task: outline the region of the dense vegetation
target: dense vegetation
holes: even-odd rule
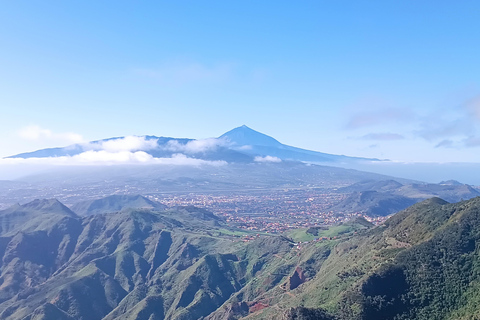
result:
[[[308,319],[309,310],[316,310],[323,315],[343,320],[364,319],[476,319],[480,317],[478,306],[480,302],[480,265],[479,261],[480,227],[480,198],[453,204],[449,204],[437,197],[413,206],[393,216],[383,225],[364,231],[359,231],[353,236],[348,234],[335,240],[331,251],[321,264],[316,265],[315,276],[308,279],[304,284],[280,297],[269,296],[273,306],[251,315],[249,319],[275,319],[275,309],[304,306],[290,315],[290,320],[300,316]]]
[[[479,253],[480,233],[480,198],[471,201],[453,205],[445,205],[437,210],[424,212],[426,217],[433,221],[439,217],[443,218],[443,222],[430,239],[398,254],[395,260],[391,265],[387,265],[365,281],[360,292],[363,298],[363,319],[462,319],[472,319],[480,314],[479,306],[480,257]],[[428,213],[435,215],[430,217]]]
[[[362,218],[330,228],[312,228],[290,232],[283,236],[246,234],[251,241],[244,241],[245,232],[229,228],[223,221],[208,211],[192,207],[165,208],[134,197],[119,199],[121,206],[110,198],[99,202],[85,203],[82,208],[111,213],[92,212],[82,218],[56,200],[38,200],[22,206],[18,205],[0,212],[0,319],[93,319],[142,319],[223,320],[246,319],[323,320],[382,319],[388,320],[422,319],[480,319],[480,215],[480,197],[452,205],[438,198],[424,201],[396,214],[382,225],[374,227]]]

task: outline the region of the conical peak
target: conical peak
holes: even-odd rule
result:
[[[220,136],[220,138],[228,139],[230,141],[238,145],[246,145],[269,146],[278,146],[282,144],[276,140],[269,136],[254,130],[245,125],[241,126],[233,129]]]

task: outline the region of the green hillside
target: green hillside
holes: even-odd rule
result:
[[[102,213],[108,213],[120,211],[124,209],[150,209],[161,210],[166,208],[166,206],[154,201],[140,195],[112,195],[103,198],[78,202],[72,206],[72,210],[79,215],[83,216]]]
[[[372,319],[477,319],[479,315],[479,272],[480,198],[454,204],[449,204],[440,199],[434,198],[413,206],[387,220],[385,224],[343,240],[339,237],[322,263],[317,263],[314,276],[295,289],[281,293],[264,295],[263,302],[269,306],[249,315],[246,319],[275,319],[280,315],[287,319]],[[300,253],[299,266],[303,267],[302,261],[312,261],[312,253],[321,251],[322,246],[317,243],[307,247]],[[314,310],[324,313],[322,317],[315,316]]]
[[[284,235],[255,235],[231,228],[221,219],[207,211],[193,207],[181,207],[166,209],[134,209],[77,217],[55,201],[33,203],[8,209],[3,215],[12,217],[29,215],[32,221],[47,216],[55,217],[33,227],[31,222],[17,223],[0,236],[0,319],[110,319],[232,320],[236,319],[329,320],[378,319],[477,319],[480,300],[480,198],[453,204],[434,198],[401,211],[381,225],[375,227],[362,218],[328,228],[317,227],[292,231]]]

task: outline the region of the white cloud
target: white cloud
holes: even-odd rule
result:
[[[111,152],[104,150],[96,151],[90,150],[74,156],[73,155],[70,159],[66,159],[78,163],[101,163],[105,162],[110,163],[146,163],[152,160],[153,158],[152,156],[143,151],[138,151],[134,152],[126,151]]]
[[[172,140],[168,142],[165,148],[166,150],[175,152],[196,153],[200,153],[214,150],[219,147],[228,145],[227,141],[223,139],[209,138],[210,139],[205,139],[188,141],[186,144],[181,144],[176,140]]]
[[[143,136],[125,136],[127,137],[113,139],[105,141],[94,142],[83,144],[83,148],[85,151],[94,150],[103,150],[109,152],[115,152],[128,151],[132,152],[139,151],[146,151],[160,148],[167,151],[191,154],[212,151],[221,146],[227,146],[228,144],[227,140],[214,138],[187,141],[185,144],[181,143],[177,140],[171,140],[166,143],[166,145],[160,146],[158,144],[158,139],[148,139]]]
[[[258,156],[257,155],[254,159],[255,162],[272,162],[277,163],[282,161],[281,159],[277,157],[269,156],[268,155],[264,157]]]
[[[46,141],[58,143],[66,143],[70,144],[75,143],[80,143],[84,141],[83,137],[79,134],[71,132],[56,133],[48,129],[43,128],[37,125],[32,125],[21,128],[18,132],[18,135],[22,138],[27,140],[36,141]]]
[[[84,150],[101,150],[113,153],[118,152],[127,151],[131,152],[136,151],[143,151],[150,150],[154,149],[158,147],[158,139],[147,139],[146,137],[136,136],[126,136],[126,137],[96,142],[86,144],[83,146]]]
[[[0,159],[0,166],[5,165],[29,165],[52,166],[70,166],[93,165],[110,165],[123,164],[136,165],[145,164],[168,165],[197,166],[207,165],[216,166],[227,165],[226,161],[209,161],[200,159],[190,158],[183,154],[175,154],[168,158],[156,158],[143,151],[130,152],[130,151],[109,152],[104,150],[94,151],[96,150],[89,150],[74,156],[49,157],[43,158],[8,158]]]
[[[8,158],[0,159],[0,171],[8,171],[12,170],[30,172],[44,168],[55,166],[77,166],[100,165],[141,165],[145,164],[154,165],[202,166],[206,165],[211,166],[219,166],[226,165],[227,161],[210,161],[192,158],[186,155],[213,149],[225,143],[223,140],[217,139],[194,140],[184,145],[177,143],[169,146],[175,154],[169,157],[161,158],[157,158],[147,153],[150,150],[158,148],[158,139],[147,139],[146,137],[128,136],[123,138],[119,138],[102,141],[79,144],[83,147],[83,152],[72,156],[66,156],[35,158]],[[55,136],[50,130],[44,129],[38,127],[31,127],[23,131],[25,137],[33,139],[40,139]]]
[[[154,158],[154,162],[158,164],[173,165],[199,166],[203,165],[220,166],[226,165],[229,164],[225,161],[221,160],[213,161],[209,161],[200,159],[190,158],[183,154],[175,154],[170,158]]]

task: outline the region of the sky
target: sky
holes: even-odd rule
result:
[[[46,148],[112,137],[135,135],[151,135],[202,139],[216,137],[233,128],[244,124],[289,145],[327,153],[410,162],[444,163],[449,162],[480,163],[480,13],[480,2],[473,1],[207,1],[26,1],[2,1],[0,14],[0,157]]]

